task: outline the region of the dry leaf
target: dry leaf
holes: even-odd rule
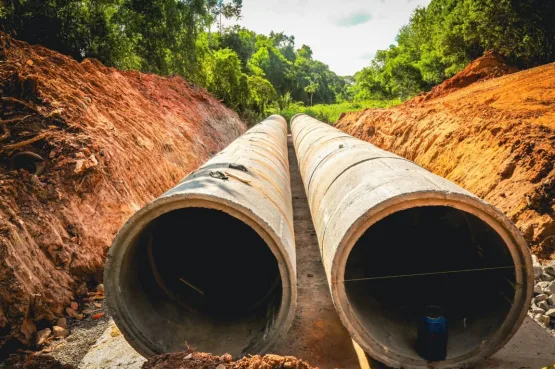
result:
[[[103,312],[101,313],[99,313],[92,316],[93,317],[91,318],[96,320],[101,318],[106,314]]]

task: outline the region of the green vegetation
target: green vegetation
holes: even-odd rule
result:
[[[294,103],[282,108],[277,108],[270,111],[271,113],[280,114],[288,121],[296,114],[303,113],[311,116],[324,122],[332,124],[335,123],[343,112],[359,111],[369,108],[387,108],[401,103],[401,101],[397,99],[391,100],[382,100],[368,100],[356,102],[345,102],[333,104],[319,104],[312,106],[305,106],[299,103]]]
[[[555,5],[551,0],[432,0],[427,8],[417,8],[406,26],[401,29],[397,37],[397,45],[392,45],[386,50],[379,50],[370,65],[355,75],[355,84],[350,90],[354,100],[389,98],[407,99],[422,91],[427,90],[463,69],[470,61],[481,56],[488,50],[493,50],[505,56],[509,62],[523,69],[555,61]]]
[[[404,100],[430,88],[461,70],[467,63],[491,49],[506,56],[508,61],[523,69],[555,60],[555,7],[552,0],[432,0],[428,8],[417,8],[406,26],[401,29],[394,44],[386,50],[379,50],[370,65],[353,76],[340,77],[331,71],[327,65],[313,58],[311,48],[306,45],[296,48],[294,37],[280,32],[261,35],[239,26],[224,28],[222,19],[240,19],[243,0],[0,0],[0,28],[14,33],[16,37],[33,44],[40,44],[80,60],[91,57],[120,69],[133,69],[165,75],[179,75],[205,88],[250,122],[255,122],[270,112],[294,113],[305,112],[328,122],[334,122],[341,112],[372,107],[382,107]]]
[[[267,114],[267,109],[282,101],[297,101],[305,104],[320,103],[335,103],[337,95],[345,91],[348,86],[344,79],[329,70],[328,66],[312,58],[312,50],[305,44],[296,51],[294,38],[282,32],[260,35],[239,26],[224,28],[221,21],[225,18],[241,18],[242,0],[50,0],[0,0],[0,18],[3,28],[14,33],[16,37],[33,44],[39,44],[81,60],[85,58],[97,58],[106,65],[124,69],[133,69],[165,75],[179,75],[205,88],[249,121],[256,121]],[[217,32],[212,32],[212,25],[217,25]]]

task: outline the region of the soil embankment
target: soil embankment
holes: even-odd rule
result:
[[[188,83],[179,77],[167,78],[135,72],[124,72],[105,67],[95,60],[86,60],[81,63],[40,46],[30,46],[0,34],[0,347],[5,351],[33,343],[36,330],[51,327],[55,319],[65,314],[65,310],[78,295],[86,295],[88,287],[95,286],[101,280],[105,255],[118,229],[132,213],[171,187],[247,129],[235,113],[226,108],[203,90]]]
[[[402,105],[386,109],[376,109],[344,114],[336,126],[346,132],[411,160],[431,171],[464,187],[499,208],[515,222],[531,246],[533,252],[543,259],[555,259],[555,63],[516,73],[514,69],[503,64],[498,56],[490,53],[473,62],[460,73],[428,93],[408,101]]]

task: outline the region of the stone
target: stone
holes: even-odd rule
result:
[[[549,308],[549,306],[546,301],[542,301],[538,303],[537,306],[545,311],[547,311]]]
[[[104,286],[103,284],[99,284],[96,289],[98,293],[104,293]]]
[[[542,287],[537,284],[534,287],[534,293],[536,293],[541,294],[543,291]]]
[[[553,294],[547,299],[547,303],[551,306],[555,306],[555,294]]]
[[[226,369],[225,365],[221,364],[220,363],[217,367],[216,365],[216,369]]]
[[[534,275],[535,279],[538,279],[543,273],[543,269],[541,265],[539,264],[535,264],[533,265]]]
[[[546,311],[542,309],[541,308],[534,304],[532,304],[531,309],[532,313],[537,314],[542,314]]]
[[[555,261],[553,261],[547,265],[543,267],[543,271],[544,273],[552,276],[555,277]]]
[[[555,280],[555,277],[552,276],[546,273],[543,273],[540,277],[540,278],[542,281],[546,281],[550,282]]]
[[[536,320],[541,323],[545,325],[548,325],[550,322],[550,317],[545,315],[538,314],[536,317]]]
[[[536,285],[540,287],[542,292],[547,292],[549,287],[552,282],[542,281],[543,282],[538,282]]]
[[[51,334],[52,333],[51,329],[47,328],[37,332],[36,335],[36,345],[40,347]]]
[[[534,298],[534,302],[539,303],[539,302],[547,300],[549,296],[547,294],[541,293],[543,294],[540,294]]]
[[[54,326],[52,330],[52,335],[53,333],[54,337],[59,337],[64,338],[68,336],[69,336],[69,330],[68,330],[65,328],[58,326]]]
[[[192,359],[193,355],[191,352],[189,355],[188,353],[187,357],[186,355],[184,359],[187,360],[188,360]]]
[[[543,290],[544,292],[548,292],[548,294],[555,294],[555,282],[551,281],[553,282],[549,282],[549,285],[545,288]]]
[[[549,309],[545,314],[546,316],[551,317],[555,317],[555,308],[551,309]]]
[[[56,323],[56,326],[58,326],[62,328],[67,328],[67,322],[66,318],[62,318],[64,317],[60,318],[59,318]]]
[[[224,361],[226,363],[230,363],[233,359],[231,355],[227,353],[221,356],[222,361]]]
[[[71,309],[73,309],[75,311],[77,311],[79,308],[79,304],[77,302],[73,301],[73,303],[72,301],[70,305]]]

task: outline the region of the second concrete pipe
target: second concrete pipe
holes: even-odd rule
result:
[[[272,116],[250,130],[168,192],[139,211],[121,228],[107,257],[104,279],[107,303],[114,320],[130,344],[142,355],[148,356],[190,348],[219,355],[226,353],[236,356],[266,352],[279,337],[285,335],[293,319],[296,303],[296,268],[287,143],[287,124],[282,117]]]
[[[403,158],[364,142],[305,115],[296,115],[291,122],[293,140],[334,304],[343,323],[357,343],[374,358],[392,367],[415,368],[447,368],[464,366],[491,355],[501,348],[518,329],[527,313],[533,290],[533,274],[530,254],[524,240],[514,225],[502,213],[467,191]],[[446,361],[429,363],[417,354],[417,324],[427,305],[439,305],[446,311],[449,327],[448,352]]]

